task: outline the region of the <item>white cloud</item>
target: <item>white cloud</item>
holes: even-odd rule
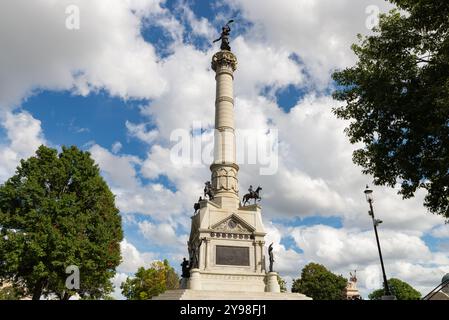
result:
[[[355,42],[357,33],[367,34],[370,30],[366,26],[366,22],[372,18],[366,12],[367,6],[376,5],[382,13],[392,6],[385,0],[342,0],[336,1],[332,0],[312,1],[283,0],[279,1],[237,0],[230,1],[234,7],[242,10],[242,15],[255,25],[247,32],[252,38],[266,46],[281,48],[297,54],[303,62],[314,84],[328,85],[330,72],[335,68],[340,68],[351,65],[356,59],[350,50],[350,45]]]
[[[267,228],[267,239],[274,238],[278,248],[276,253],[280,256],[277,267],[283,277],[289,279],[299,277],[300,271],[305,264],[312,262],[323,264],[333,272],[348,277],[349,271],[357,269],[358,280],[358,286],[361,293],[366,299],[370,292],[382,286],[382,276],[374,231],[366,230],[341,228],[339,229],[322,225],[307,226],[290,228],[277,225],[272,225]],[[398,278],[412,285],[424,295],[436,286],[442,277],[449,269],[449,255],[444,252],[431,252],[427,246],[419,237],[397,231],[384,230],[380,229],[379,234],[386,271],[388,278]],[[290,261],[283,259],[285,248],[279,242],[282,237],[292,237],[302,252],[288,255],[296,258]]]
[[[138,268],[142,267],[147,268],[156,260],[156,254],[152,252],[141,252],[131,243],[125,238],[120,244],[122,260],[121,264],[117,268],[117,272],[112,280],[114,288],[112,295],[115,299],[122,300],[126,298],[121,294],[120,286],[128,277],[132,277],[136,273]]]
[[[0,58],[0,68],[2,72],[0,76],[0,107],[10,107],[20,104],[22,99],[38,89],[57,90],[71,90],[84,95],[100,89],[106,89],[110,94],[126,98],[153,98],[164,92],[167,88],[157,63],[158,59],[152,45],[144,41],[140,33],[142,18],[166,17],[168,13],[160,7],[160,1],[154,0],[111,0],[106,2],[102,0],[63,0],[59,1],[45,0],[37,1],[15,0],[3,1],[0,16],[0,41],[2,45],[2,54]],[[67,16],[65,9],[69,4],[78,6],[80,10],[80,30],[70,30],[66,28],[65,23]]]
[[[137,179],[137,175],[135,167],[136,165],[141,164],[139,158],[134,156],[117,156],[112,154],[107,150],[98,145],[94,145],[88,150],[99,165],[102,171],[106,176],[107,179],[111,182],[113,187],[115,186],[120,188],[129,189],[136,188],[138,184]]]
[[[338,229],[322,225],[317,225],[310,227],[302,227],[294,228],[291,234],[295,241],[296,245],[304,251],[306,261],[320,261],[330,268],[336,269],[353,264],[365,264],[376,263],[378,259],[377,247],[374,236],[374,232],[370,230],[366,231],[343,229]],[[413,258],[415,262],[424,262],[431,258],[431,253],[425,244],[419,237],[409,235],[399,232],[379,229],[379,233],[383,254],[385,260],[397,260]]]
[[[190,7],[185,3],[181,3],[177,6],[177,10],[179,10],[182,12],[182,16],[191,27],[191,32],[195,35],[199,36],[204,37],[209,40],[215,36],[214,32],[216,32],[210,23],[209,20],[203,17],[197,17]]]
[[[144,142],[150,144],[157,138],[158,134],[158,130],[146,130],[146,125],[144,124],[135,124],[128,121],[127,120],[125,124],[129,134],[130,135],[139,139]]]
[[[117,272],[112,281],[114,289],[113,293],[111,295],[114,299],[119,300],[125,300],[126,298],[122,295],[120,286],[121,286],[122,283],[125,282],[128,277],[129,276],[125,273],[123,273]]]
[[[116,204],[122,213],[127,214],[133,214],[138,213],[151,216],[158,221],[173,221],[172,218],[185,213],[186,209],[185,205],[190,202],[186,202],[182,192],[174,192],[157,182],[143,184],[139,176],[141,161],[137,156],[121,155],[115,155],[98,145],[94,144],[89,149],[94,159],[99,165],[103,175],[110,186],[112,191],[116,196]],[[180,224],[184,219],[176,219]]]
[[[114,142],[111,148],[111,151],[115,154],[119,152],[122,148],[122,144],[118,141],[117,141],[115,142]]]
[[[154,261],[156,256],[154,253],[148,252],[140,253],[134,245],[127,241],[126,237],[120,244],[121,250],[122,259],[122,263],[118,266],[117,271],[123,273],[135,273],[139,267],[143,267],[148,268],[150,264]]]
[[[270,244],[273,243],[274,270],[284,277],[287,277],[286,280],[289,286],[291,286],[291,279],[297,277],[305,262],[303,258],[299,253],[292,249],[286,249],[285,246],[280,243],[283,236],[284,230],[278,225],[271,223],[265,223],[265,230],[267,234],[265,238],[266,250]],[[268,253],[265,249],[265,254],[267,258],[267,263],[266,267],[268,271]]]
[[[250,35],[244,37],[240,36],[233,40],[232,46],[238,60],[238,66],[235,75],[235,90],[236,96],[245,96],[250,95],[254,97],[265,87],[272,87],[271,90],[274,91],[288,85],[298,86],[304,83],[304,76],[302,73],[302,69],[290,56],[291,52],[283,48],[268,46],[256,41],[250,40]]]
[[[437,227],[432,230],[431,235],[437,238],[449,238],[449,225],[445,224]]]
[[[209,70],[210,66],[211,52],[206,53],[196,50],[192,47],[187,45],[179,45],[174,48],[174,53],[165,59],[162,64],[161,69],[167,82],[168,90],[157,99],[151,102],[151,104],[143,109],[143,114],[152,118],[157,126],[162,138],[168,140],[172,131],[179,128],[189,129],[195,121],[203,120],[206,127],[213,124],[213,116],[214,94],[215,88],[213,71]]]
[[[175,230],[172,225],[167,223],[155,224],[148,221],[145,221],[138,223],[139,232],[147,239],[152,246],[185,246],[187,241],[187,236],[178,237]]]
[[[25,111],[21,111],[17,113],[5,112],[0,114],[0,123],[6,132],[6,136],[7,140],[0,144],[0,183],[7,179],[13,174],[21,159],[29,157],[34,154],[39,146],[46,143],[42,130],[40,121],[36,119],[29,113]]]

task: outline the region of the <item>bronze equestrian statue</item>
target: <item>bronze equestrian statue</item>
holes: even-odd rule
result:
[[[246,194],[245,194],[243,198],[243,204],[244,206],[248,203],[250,199],[254,199],[254,204],[261,200],[260,193],[260,191],[263,189],[259,186],[255,191],[252,190],[252,186],[251,185],[248,191],[250,192]]]

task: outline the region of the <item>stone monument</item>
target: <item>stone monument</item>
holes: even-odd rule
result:
[[[355,269],[354,273],[350,272],[350,277],[346,287],[344,291],[346,301],[347,300],[360,300],[362,299],[357,287],[357,280],[356,271]]]
[[[260,187],[254,192],[250,187],[250,194],[247,198],[255,198],[254,203],[242,206],[239,196],[238,172],[240,167],[236,164],[236,144],[235,139],[233,86],[234,74],[237,68],[237,57],[230,51],[229,38],[231,20],[223,29],[222,36],[217,40],[222,40],[221,50],[213,55],[211,66],[215,74],[216,85],[215,116],[214,161],[210,166],[212,180],[205,183],[204,198],[198,202],[192,217],[190,237],[188,243],[190,270],[189,278],[185,277],[181,283],[184,287],[179,290],[171,290],[153,299],[284,299],[304,300],[310,298],[298,293],[281,293],[277,278],[277,274],[273,269],[273,245],[270,246],[270,270],[266,270],[264,238],[266,234],[262,223],[261,208],[258,202]]]

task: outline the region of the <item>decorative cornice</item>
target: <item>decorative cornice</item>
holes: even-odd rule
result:
[[[212,59],[212,61],[211,66],[214,71],[217,71],[218,67],[223,66],[229,66],[234,71],[236,70],[237,66],[237,59],[235,55],[231,52],[226,50],[222,50],[216,53],[215,53]]]
[[[210,170],[213,171],[217,170],[223,167],[229,167],[233,168],[238,171],[239,170],[239,166],[237,164],[233,163],[214,163],[210,165]]]
[[[230,220],[234,220],[235,221],[250,232],[254,232],[256,229],[247,222],[234,213],[232,213],[232,214],[221,220],[210,227],[211,231],[212,230],[219,228],[222,225],[226,223]]]

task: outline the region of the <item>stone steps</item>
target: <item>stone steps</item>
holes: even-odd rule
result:
[[[227,291],[211,291],[201,290],[181,289],[176,290],[170,290],[158,296],[152,298],[152,300],[310,300],[312,299],[300,293],[282,293],[260,292],[249,292]]]

